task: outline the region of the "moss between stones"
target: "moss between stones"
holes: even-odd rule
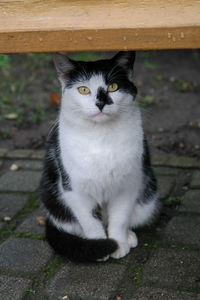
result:
[[[37,239],[44,239],[44,236],[40,235],[36,236],[37,235],[32,235],[29,233],[14,233],[14,231],[19,224],[28,216],[35,210],[39,207],[39,200],[37,195],[36,194],[32,194],[22,210],[11,219],[11,221],[5,223],[5,225],[0,233],[0,239],[4,239],[10,237],[21,237]]]
[[[16,232],[18,233],[13,233],[10,235],[11,237],[22,238],[28,238],[40,240],[45,240],[45,236],[43,235],[34,235],[29,232],[28,233],[24,233]]]
[[[183,200],[183,196],[179,196],[175,197],[170,197],[166,199],[164,204],[167,206],[173,206],[181,204],[181,203]]]
[[[58,256],[57,256],[50,262],[49,266],[45,267],[43,270],[44,276],[47,278],[51,277],[54,274],[58,267],[62,262],[62,258]]]

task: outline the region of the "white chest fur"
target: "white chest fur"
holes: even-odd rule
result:
[[[139,172],[141,168],[142,146],[143,134],[141,125],[140,114],[137,113],[134,120],[130,118],[129,120],[122,120],[118,122],[110,122],[102,124],[91,124],[91,127],[86,128],[73,126],[69,126],[60,118],[59,135],[62,161],[71,179],[72,189],[77,189],[82,192],[83,191],[91,195],[97,195],[101,202],[103,197],[109,197],[111,193],[118,193],[123,182],[132,181],[139,177]]]

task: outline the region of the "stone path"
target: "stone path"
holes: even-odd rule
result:
[[[200,162],[192,158],[162,156],[153,158],[153,163],[160,187],[160,194],[164,204],[160,219],[152,227],[138,230],[139,246],[123,259],[119,260],[110,259],[107,263],[87,264],[74,264],[55,255],[45,241],[44,232],[44,226],[40,225],[37,218],[44,215],[44,211],[38,200],[38,186],[41,174],[43,151],[22,150],[8,151],[0,148],[0,300],[28,300],[32,299],[43,300],[54,300],[59,299],[78,300],[145,300],[149,299],[178,300],[200,300]],[[20,168],[16,171],[11,171],[10,166],[15,163]]]

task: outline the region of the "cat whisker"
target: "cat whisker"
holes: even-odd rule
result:
[[[50,125],[49,130],[49,134],[48,132],[47,138],[48,138],[54,129],[55,128],[56,128],[59,122],[59,119],[58,116],[54,123]]]

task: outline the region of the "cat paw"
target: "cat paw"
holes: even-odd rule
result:
[[[109,259],[109,255],[106,256],[100,259],[97,259],[97,262],[104,262],[108,260]]]
[[[129,230],[128,233],[128,243],[130,247],[130,248],[134,248],[137,247],[138,243],[137,235],[131,230]]]
[[[125,256],[129,253],[130,249],[130,245],[127,243],[122,243],[118,242],[118,248],[115,252],[110,255],[110,257],[117,259],[121,258]]]

